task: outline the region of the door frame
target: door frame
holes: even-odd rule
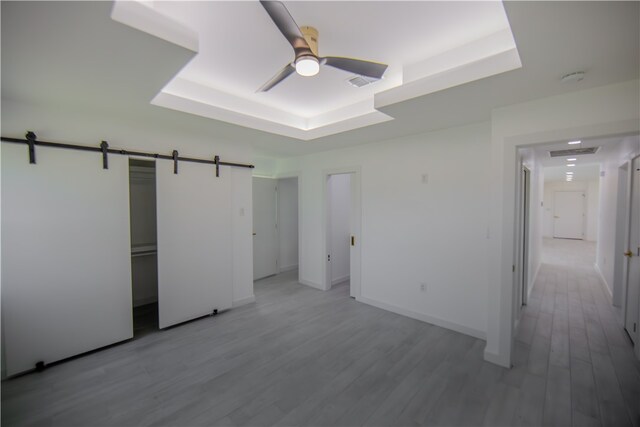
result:
[[[519,200],[518,225],[518,262],[516,265],[519,283],[518,290],[518,305],[519,309],[527,304],[529,285],[528,280],[529,264],[530,242],[529,236],[531,209],[530,210],[531,188],[531,170],[521,163],[521,168],[520,179],[518,184],[520,188]],[[519,320],[520,312],[516,317],[516,322]]]
[[[362,219],[361,198],[361,166],[349,166],[337,168],[327,169],[323,170],[323,175],[322,183],[323,187],[322,210],[322,261],[325,268],[322,269],[323,279],[322,283],[324,291],[331,289],[331,274],[328,272],[330,267],[327,259],[329,239],[326,237],[329,229],[329,198],[328,180],[331,175],[346,174],[351,174],[351,235],[355,237],[355,244],[350,251],[350,295],[357,300],[361,297],[361,243],[362,239],[361,228]]]

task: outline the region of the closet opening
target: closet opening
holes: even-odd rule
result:
[[[138,338],[159,329],[158,316],[158,278],[157,255],[156,194],[156,178],[155,161],[151,161],[136,159],[129,159],[129,166],[131,247],[132,297],[134,338]]]

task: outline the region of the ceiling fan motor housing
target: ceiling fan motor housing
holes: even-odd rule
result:
[[[308,44],[311,50],[316,57],[318,57],[318,31],[316,28],[309,26],[303,26],[299,28],[302,33],[304,38]]]

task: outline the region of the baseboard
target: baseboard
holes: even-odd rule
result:
[[[298,269],[298,264],[296,264],[294,265],[282,267],[279,267],[279,273],[281,273],[293,270]]]
[[[349,279],[350,279],[350,275],[346,275],[332,280],[332,286],[345,281]]]
[[[507,368],[511,368],[510,364],[505,362],[501,356],[495,353],[488,351],[485,347],[484,354],[484,360],[491,363]]]
[[[154,303],[158,302],[158,297],[156,296],[151,296],[153,297],[149,297],[133,301],[133,306],[134,308]]]
[[[480,339],[486,340],[486,333],[483,331],[468,327],[436,317],[406,309],[390,304],[381,302],[367,297],[357,297],[357,301],[398,314],[438,326]]]
[[[602,273],[600,268],[597,263],[594,263],[594,268],[598,274],[599,277],[601,281],[601,285],[604,287],[606,295],[607,295],[609,299],[609,303],[613,304],[613,298],[611,289],[608,284]]]
[[[251,296],[232,301],[232,308],[236,308],[237,307],[255,302],[255,295],[251,295]]]
[[[307,286],[315,288],[321,290],[326,290],[325,287],[319,284],[303,279],[299,279],[299,283]]]

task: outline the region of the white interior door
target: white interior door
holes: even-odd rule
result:
[[[128,158],[124,156],[109,156],[109,169],[102,169],[102,157],[96,153],[40,147],[35,148],[37,164],[29,164],[26,145],[2,144],[2,310],[7,374],[11,375],[34,368],[35,362],[49,363],[130,338],[133,334],[131,282],[129,212]]]
[[[276,206],[276,188],[277,180],[268,178],[263,178],[253,177],[253,264],[254,280],[276,274],[278,270],[277,263],[277,256],[278,252],[276,220],[277,219]]]
[[[633,176],[632,174],[631,200],[629,246],[627,254],[628,264],[628,274],[625,319],[625,328],[636,345],[638,344],[640,318],[639,320],[640,290],[640,158],[636,158],[633,162],[632,166]]]
[[[159,327],[163,328],[209,314],[215,309],[221,310],[231,307],[233,298],[232,255],[231,180],[232,174],[229,167],[220,167],[220,177],[216,177],[212,166],[194,163],[183,163],[179,165],[179,174],[173,174],[173,162],[159,161],[156,165],[158,278]]]
[[[583,239],[584,209],[585,193],[577,191],[557,191],[554,196],[554,238]]]

